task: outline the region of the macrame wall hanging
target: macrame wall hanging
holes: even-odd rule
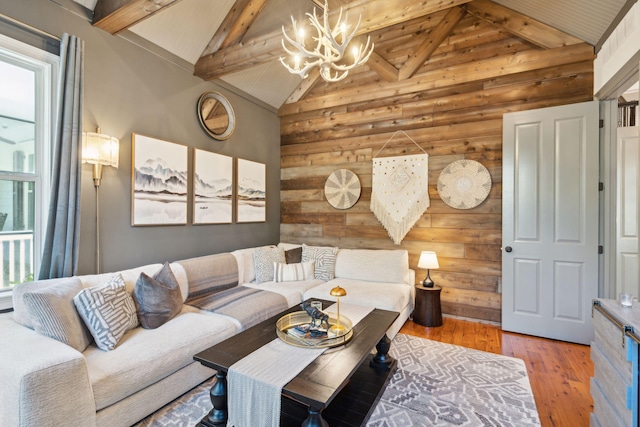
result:
[[[391,137],[373,157],[372,184],[372,191],[370,209],[386,230],[394,243],[398,246],[409,231],[421,217],[430,204],[428,192],[428,154],[412,139],[403,131],[397,131]],[[423,154],[378,158],[379,153],[400,133],[422,150]]]

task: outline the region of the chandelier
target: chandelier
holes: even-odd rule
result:
[[[313,14],[306,13],[312,26],[318,34],[307,39],[304,28],[298,29],[295,19],[291,16],[294,38],[290,37],[282,26],[283,37],[282,44],[284,51],[292,57],[293,61],[292,66],[281,56],[279,60],[289,72],[300,75],[303,79],[307,77],[310,70],[315,67],[319,67],[320,76],[327,82],[336,82],[345,78],[350,70],[365,63],[373,52],[374,46],[368,37],[365,45],[360,44],[351,46],[349,59],[346,52],[360,24],[361,16],[353,31],[349,32],[348,17],[348,11],[343,22],[341,8],[337,22],[332,29],[329,24],[327,0],[325,2],[322,26],[314,8]],[[305,41],[310,43],[313,47],[307,47]],[[285,40],[289,43],[289,47],[285,44]]]

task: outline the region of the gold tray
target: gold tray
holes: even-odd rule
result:
[[[339,346],[348,342],[353,337],[352,323],[349,319],[341,315],[339,324],[345,328],[341,331],[333,334],[333,336],[322,338],[309,338],[292,335],[287,331],[297,326],[311,323],[311,317],[304,311],[299,311],[282,316],[276,323],[276,331],[279,338],[290,345],[307,348],[327,348]],[[338,324],[337,318],[330,315],[329,320],[330,328]]]

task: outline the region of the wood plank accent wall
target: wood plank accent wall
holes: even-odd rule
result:
[[[411,267],[420,281],[427,272],[416,267],[421,250],[434,250],[438,254],[440,269],[431,271],[431,276],[442,288],[442,307],[445,314],[498,322],[501,318],[502,117],[504,113],[593,100],[593,48],[585,43],[546,49],[513,35],[502,28],[473,15],[466,15],[413,77],[398,81],[388,81],[365,65],[339,83],[327,84],[321,80],[299,101],[285,104],[281,109],[281,241],[353,248],[397,248],[369,209],[372,177],[372,158],[397,130],[403,130],[429,154],[429,190],[431,205],[399,246],[409,251]],[[491,173],[493,185],[489,198],[478,207],[468,210],[456,210],[446,205],[439,197],[436,185],[439,174],[449,163],[460,159],[471,159],[481,162]],[[377,54],[399,69],[425,39],[413,36],[432,31],[447,13],[443,11],[372,34]],[[359,176],[363,191],[358,203],[349,210],[337,210],[329,205],[323,194],[324,184],[330,173],[339,168],[348,168]],[[379,154],[385,156],[420,153],[411,142],[395,140]]]

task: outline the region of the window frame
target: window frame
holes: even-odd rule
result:
[[[35,75],[35,145],[34,149],[35,157],[35,168],[34,173],[0,171],[0,179],[27,182],[34,182],[35,192],[35,203],[33,241],[33,269],[34,279],[38,273],[41,261],[46,229],[49,205],[55,119],[57,114],[55,95],[57,91],[60,57],[40,49],[0,34],[0,61],[7,62],[33,71]],[[0,311],[12,308],[12,288],[0,290]]]

